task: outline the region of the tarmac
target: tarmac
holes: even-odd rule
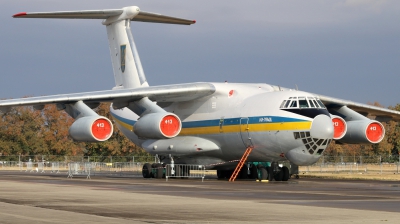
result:
[[[308,178],[292,179],[286,182],[226,181],[208,177],[203,182],[199,179],[146,179],[139,177],[100,176],[67,178],[67,174],[31,173],[12,171],[0,171],[0,223],[159,223],[325,223],[400,223],[400,181],[348,180],[330,180]]]

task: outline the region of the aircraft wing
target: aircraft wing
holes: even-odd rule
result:
[[[328,109],[333,108],[341,107],[342,106],[346,106],[351,109],[365,116],[376,116],[375,120],[382,121],[386,121],[391,120],[400,121],[400,111],[396,111],[388,109],[370,105],[358,103],[351,101],[341,99],[315,94],[325,105]]]
[[[47,96],[37,97],[20,98],[16,99],[0,100],[0,109],[6,109],[15,106],[30,106],[50,104],[63,104],[74,103],[78,101],[83,101],[87,103],[106,102],[111,102],[126,103],[146,97],[154,101],[161,102],[174,102],[194,100],[211,94],[215,92],[215,86],[209,83],[190,83],[186,84],[167,85],[148,87],[144,87],[129,89],[122,89],[101,91],[65,94]]]

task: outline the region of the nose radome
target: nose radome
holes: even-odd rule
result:
[[[312,138],[327,139],[331,139],[333,138],[334,130],[333,124],[331,118],[326,115],[318,115],[313,120],[310,132]]]

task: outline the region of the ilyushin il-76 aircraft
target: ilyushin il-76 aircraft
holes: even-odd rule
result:
[[[385,132],[384,127],[380,122],[391,120],[400,120],[400,112],[368,105],[262,83],[216,83],[202,82],[149,87],[132,34],[130,26],[131,21],[187,25],[195,24],[195,21],[141,11],[136,5],[120,9],[19,13],[12,17],[17,18],[99,19],[106,28],[115,82],[115,87],[109,90],[6,100],[0,101],[0,109],[5,112],[14,106],[32,106],[40,111],[47,104],[55,104],[75,119],[69,130],[70,137],[76,141],[85,141],[92,142],[108,140],[113,133],[113,123],[107,118],[99,115],[93,110],[102,102],[112,102],[110,109],[115,124],[125,136],[151,154],[158,156],[160,163],[143,165],[143,177],[162,177],[161,172],[153,172],[154,168],[161,168],[165,163],[172,164],[173,174],[178,177],[185,176],[184,171],[179,164],[198,164],[217,171],[218,177],[225,178],[230,176],[244,154],[249,165],[261,162],[256,166],[242,167],[250,176],[265,179],[284,181],[289,180],[289,167],[276,165],[283,161],[289,161],[294,165],[308,165],[316,163],[332,140],[346,144],[377,144],[384,138]],[[375,121],[366,117],[373,116]],[[270,165],[263,166],[263,161]]]

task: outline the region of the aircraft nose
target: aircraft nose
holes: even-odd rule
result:
[[[316,116],[313,121],[312,124],[310,132],[312,138],[325,139],[331,139],[333,138],[334,130],[333,124],[331,118],[326,115],[321,115],[323,114]]]

